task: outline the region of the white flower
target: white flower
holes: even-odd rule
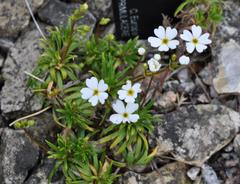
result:
[[[166,30],[161,26],[160,25],[158,29],[154,29],[154,34],[158,37],[150,37],[149,36],[148,41],[152,47],[158,48],[159,51],[169,51],[169,49],[177,49],[175,48],[179,45],[179,41],[177,40],[173,40],[177,35],[177,30],[175,28],[167,27]]]
[[[145,49],[141,47],[141,48],[138,49],[138,54],[140,55],[144,55],[146,51]]]
[[[104,104],[106,99],[108,98],[108,93],[104,92],[108,89],[108,85],[104,83],[104,80],[101,80],[98,82],[97,78],[93,77],[89,78],[91,79],[86,79],[86,82],[87,88],[82,88],[80,92],[81,92],[82,98],[87,100],[93,105],[91,106],[96,106],[98,102],[99,100],[101,104]]]
[[[141,92],[140,85],[141,87],[140,83],[135,83],[133,86],[131,82],[132,81],[127,81],[126,85],[123,85],[121,90],[118,91],[119,99],[123,100],[127,103],[134,103],[134,102],[137,97],[138,93],[140,93]]]
[[[119,124],[123,122],[124,123],[128,122],[129,123],[133,122],[137,122],[139,118],[139,115],[137,114],[132,114],[138,109],[139,105],[135,103],[127,103],[126,108],[123,102],[119,100],[116,100],[112,105],[112,106],[114,110],[117,114],[112,114],[110,117],[110,121],[115,124]]]
[[[152,72],[158,72],[160,70],[161,66],[161,65],[158,61],[153,58],[152,58],[149,60],[148,61],[149,70]]]
[[[190,58],[184,55],[179,58],[179,63],[182,65],[188,65],[190,62]]]
[[[161,60],[161,55],[159,54],[154,54],[154,57],[153,58],[158,61]]]
[[[199,26],[193,25],[191,29],[192,29],[192,34],[190,31],[186,30],[183,31],[183,34],[180,35],[181,39],[182,39],[187,42],[186,44],[186,48],[188,53],[193,53],[193,52],[196,48],[197,52],[202,53],[208,47],[205,45],[211,44],[212,42],[209,38],[209,33],[206,33],[202,35],[202,28]]]

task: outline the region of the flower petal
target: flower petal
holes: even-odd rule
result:
[[[158,38],[163,39],[165,36],[165,31],[164,27],[160,26],[158,27],[160,28],[154,29],[154,33]]]
[[[198,44],[197,46],[196,44],[196,49],[198,53],[202,53],[206,48],[207,50],[207,46],[206,46],[202,44]]]
[[[134,103],[135,102],[135,98],[137,97],[129,96],[125,96],[127,97],[123,100],[127,103]]]
[[[120,90],[118,91],[119,99],[124,100],[125,99],[127,95],[127,91],[125,90]]]
[[[124,118],[124,116],[122,121],[123,123],[130,122],[129,116],[128,118]]]
[[[132,86],[132,85],[131,81],[128,80],[125,85],[122,86],[122,89],[127,90],[129,90]]]
[[[151,58],[152,59],[149,59],[147,63],[149,64],[147,65],[154,65],[154,63],[155,59]]]
[[[199,26],[193,25],[192,27],[192,31],[193,35],[195,38],[199,38],[201,36],[202,32],[202,28]]]
[[[101,92],[103,92],[107,90],[108,89],[108,85],[103,81],[105,80],[100,80],[98,86],[98,90]]]
[[[136,103],[128,103],[126,107],[126,111],[131,114],[136,111],[139,107],[140,106]]]
[[[172,49],[176,49],[179,44],[179,41],[177,40],[171,40],[170,42],[169,40],[168,47]]]
[[[119,100],[115,100],[117,101],[113,102],[112,107],[114,110],[116,112],[120,114],[123,114],[125,111],[125,107],[123,102]]]
[[[108,93],[104,92],[100,92],[99,96],[98,97],[99,100],[101,104],[104,104],[106,99],[108,98]]]
[[[148,41],[152,47],[159,47],[161,44],[161,39],[160,39],[156,37],[150,37],[149,36]]]
[[[133,114],[129,115],[129,120],[134,123],[138,121],[139,117],[139,115],[137,114]]]
[[[166,30],[166,37],[170,40],[171,40],[177,36],[177,30],[175,28],[171,29],[171,27],[167,27]]]
[[[182,65],[188,65],[190,61],[190,58],[184,55],[179,58],[179,63]]]
[[[92,96],[88,101],[93,105],[91,106],[96,106],[98,102],[98,97],[96,96]]]
[[[142,91],[140,87],[141,87],[141,84],[139,83],[135,83],[132,87],[136,93],[140,93]]]
[[[123,119],[122,115],[118,114],[114,114],[110,116],[110,121],[115,124],[120,124],[123,120]]]
[[[191,32],[187,30],[185,30],[184,29],[183,34],[180,35],[180,38],[185,41],[191,41],[193,38],[193,36]]]
[[[98,87],[98,82],[97,78],[93,77],[89,78],[91,79],[86,79],[86,83],[87,87],[89,87],[91,89],[97,89]]]
[[[165,52],[169,51],[169,47],[168,46],[164,44],[165,45],[161,45],[158,49],[160,51],[165,51]]]
[[[200,35],[199,42],[202,44],[206,44],[204,45],[208,44],[211,44],[212,42],[209,38],[210,34],[209,36],[209,33],[207,33],[203,34],[201,37]]]
[[[93,90],[92,90],[89,88],[82,88],[81,91],[80,90],[82,96],[80,96],[84,99],[88,99],[93,96]]]
[[[188,53],[193,53],[194,49],[195,49],[195,45],[190,42],[189,42],[187,43],[186,44],[186,48]]]

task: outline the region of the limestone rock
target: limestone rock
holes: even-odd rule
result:
[[[55,162],[54,160],[44,159],[40,165],[32,174],[27,180],[24,184],[47,184],[48,182],[48,177],[52,170],[54,166]],[[62,175],[59,175],[57,172],[56,174],[53,178],[51,182],[51,184],[63,184],[65,183]]]
[[[56,124],[53,119],[52,114],[48,112],[46,112],[32,118],[31,119],[35,121],[34,125],[24,129],[29,136],[36,141],[42,145],[48,147],[46,143],[46,140],[51,141],[55,139],[56,139],[55,134],[57,131],[58,130]]]
[[[240,134],[238,134],[235,138],[233,143],[235,152],[239,155],[239,159],[240,157]]]
[[[19,130],[17,131],[6,128],[4,129],[0,129],[0,180],[1,184],[22,184],[28,175],[29,170],[33,168],[37,162],[38,161],[39,153],[38,148],[32,144],[30,140],[23,131]]]
[[[217,175],[213,169],[213,168],[207,165],[203,165],[202,170],[202,176],[204,180],[205,183],[208,184],[220,184],[220,182],[217,176]]]
[[[38,46],[40,36],[37,30],[33,30],[28,32],[27,32],[21,37],[17,41],[14,47],[11,48],[5,62],[2,72],[5,82],[1,92],[1,109],[3,114],[6,118],[11,119],[16,118],[20,114],[32,112],[41,109],[41,104],[38,97],[34,97],[30,91],[27,86],[27,80],[28,76],[23,71],[33,72],[32,71],[36,65],[38,58],[40,54],[39,44]]]
[[[4,61],[4,58],[1,54],[0,56],[0,69],[3,65]]]
[[[69,16],[73,13],[75,9],[79,8],[80,4],[76,3],[71,4],[67,4],[63,2],[56,0],[50,0],[52,1],[48,1],[38,12],[39,17],[42,21],[46,23],[54,26],[58,26],[62,25],[66,26]],[[81,20],[80,20],[79,24],[85,24],[91,27],[90,33],[92,33],[96,23],[96,20],[94,16],[89,12],[87,12],[87,13],[83,19]]]
[[[240,92],[239,78],[240,72],[240,66],[239,62],[240,52],[240,26],[239,22],[240,10],[240,1],[228,0],[224,2],[224,17],[222,22],[218,28],[214,39],[212,48],[213,60],[216,65],[218,69],[218,75],[214,78],[213,83],[215,88],[218,93],[224,93],[226,94],[231,93],[235,93],[239,94]]]
[[[104,17],[108,17],[112,18],[113,17],[112,14],[112,0],[87,0],[87,2],[89,5],[90,10],[98,20],[99,20]]]
[[[130,171],[125,173],[122,177],[121,180],[120,184],[189,184],[191,183],[189,179],[187,178],[186,173],[186,167],[184,164],[175,162],[177,163],[174,163],[168,164],[164,166],[157,171],[154,171],[150,173],[142,174],[138,174]]]
[[[1,37],[17,37],[20,31],[27,27],[29,25],[30,19],[30,15],[26,6],[24,0],[0,0],[0,33]],[[31,5],[31,9],[35,12],[39,6],[40,7],[43,4],[44,0],[29,0],[29,4]]]
[[[177,95],[177,94],[172,91],[169,91],[160,96],[158,96],[154,104],[159,110],[161,114],[162,113],[171,111],[176,107]]]
[[[187,171],[187,176],[193,181],[195,181],[197,178],[200,172],[200,168],[196,167],[192,167],[191,169]]]
[[[168,152],[172,153],[177,160],[198,166],[202,166],[204,162],[210,158],[213,154],[228,144],[238,132],[240,125],[240,114],[226,107],[218,105],[198,105],[192,106],[182,107],[176,111],[166,114],[163,120],[160,124],[156,126],[154,134],[150,143],[155,146],[158,145],[159,149],[158,154],[163,154]]]
[[[219,70],[217,76],[214,78],[213,83],[216,90],[219,94],[234,93],[240,94],[240,85],[239,81],[240,71],[240,65],[239,61],[240,55],[240,44],[233,40],[230,40],[230,41],[222,45],[222,47],[219,54],[218,55]]]

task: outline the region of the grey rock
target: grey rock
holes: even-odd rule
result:
[[[27,87],[27,80],[28,76],[23,72],[32,72],[32,71],[36,65],[38,58],[40,54],[39,44],[38,46],[40,36],[37,30],[33,30],[28,32],[27,32],[21,37],[17,41],[14,47],[11,48],[5,62],[4,66],[2,70],[2,74],[5,81],[4,85],[1,92],[1,109],[3,114],[5,118],[11,119],[15,118],[20,114],[27,113],[39,110],[42,106],[38,97],[33,97],[33,95]]]
[[[48,147],[46,143],[46,140],[54,140],[56,131],[58,130],[56,124],[53,119],[52,114],[48,112],[46,112],[32,118],[33,121],[34,119],[34,125],[24,129],[29,136],[37,142],[46,147]]]
[[[151,145],[159,146],[158,154],[163,154],[171,152],[177,160],[191,164],[196,166],[201,167],[205,161],[209,159],[213,154],[227,145],[234,137],[237,133],[239,129],[240,125],[240,114],[224,106],[216,105],[198,105],[194,106],[181,107],[176,111],[166,114],[163,120],[163,122],[156,125],[154,133],[150,141]]]
[[[3,119],[1,115],[0,117],[0,128],[4,127],[5,124]]]
[[[2,67],[5,59],[4,58],[1,54],[0,56],[0,69]]]
[[[238,134],[235,138],[233,144],[235,152],[238,154],[238,155],[240,159],[240,134]]]
[[[198,167],[193,167],[187,171],[187,176],[193,181],[195,181],[196,180],[198,175],[200,172],[200,168]]]
[[[34,167],[38,160],[39,154],[38,148],[34,145],[32,144],[30,140],[23,131],[19,130],[17,131],[6,128],[0,130],[0,180],[1,184],[21,184],[25,180],[28,175],[28,172]]]
[[[180,82],[179,90],[185,93],[189,93],[194,90],[195,86],[195,85],[192,80],[192,78],[191,80],[192,75],[191,71],[187,68],[185,68],[181,69],[177,74],[177,77]]]
[[[22,0],[0,0],[0,33],[1,37],[17,37],[20,31],[27,27],[29,25],[30,19],[30,15],[24,1]],[[38,9],[37,8],[43,4],[44,0],[29,0],[33,13],[34,12]]]
[[[186,173],[186,167],[185,165],[181,163],[176,162],[174,163],[168,164],[157,170],[150,173],[142,174],[138,174],[131,171],[124,173],[119,183],[124,184],[189,184],[191,183],[189,179],[187,178]]]
[[[182,69],[177,73],[177,77],[180,82],[181,83],[185,82],[189,82],[193,80],[191,80],[192,75],[188,68],[184,68]]]
[[[207,85],[210,85],[208,86],[212,85],[213,81],[214,74],[213,71],[215,71],[214,66],[212,63],[210,64],[209,64],[202,69],[199,73],[199,75],[204,83]]]
[[[54,160],[44,159],[40,165],[39,166],[24,183],[25,184],[46,184],[48,183],[48,179],[49,175],[51,172],[54,166],[55,162]],[[53,178],[51,182],[51,184],[65,184],[63,176],[57,173],[56,174]]]
[[[75,9],[79,8],[80,4],[75,3],[73,4],[67,4],[58,0],[50,0],[52,1],[48,1],[38,12],[39,18],[44,22],[51,25],[56,26],[66,26],[69,16],[73,13]],[[96,24],[96,20],[95,17],[89,12],[87,12],[83,19],[80,20],[79,24],[84,24],[90,26],[91,30],[90,31],[91,34]]]
[[[233,148],[233,144],[230,144],[225,148],[224,149],[225,152],[229,152],[233,151],[234,147]]]
[[[9,49],[14,46],[14,44],[12,40],[3,38],[0,38],[0,49],[4,51],[4,52],[8,52]]]
[[[207,165],[203,165],[202,170],[202,176],[204,180],[205,184],[220,184],[220,182],[215,171],[214,172],[213,168]]]
[[[218,93],[240,93],[240,86],[237,79],[238,79],[240,66],[239,62],[240,52],[240,26],[239,22],[240,10],[240,1],[228,0],[224,2],[224,17],[222,22],[218,28],[215,37],[213,41],[214,45],[212,47],[213,60],[216,65],[218,69],[218,75],[214,78],[213,83],[215,88]]]
[[[87,2],[89,6],[90,11],[94,14],[95,17],[99,20],[104,17],[108,17],[112,18],[112,0],[87,0]]]
[[[115,24],[112,23],[110,24],[104,29],[103,33],[101,33],[101,37],[104,37],[110,34],[115,34],[116,30],[116,28]]]
[[[169,91],[165,93],[156,97],[158,98],[156,99],[154,105],[158,108],[160,113],[168,112],[173,110],[176,106],[177,97],[177,93],[176,95],[173,91]]]
[[[194,82],[190,81],[191,82],[185,82],[181,83],[179,87],[179,91],[186,93],[190,93],[194,90],[196,86]]]
[[[218,55],[218,63],[219,65],[218,70],[219,70],[217,75],[213,80],[213,84],[216,90],[219,94],[223,94],[234,93],[240,94],[240,86],[239,82],[240,68],[239,57],[240,59],[240,44],[233,40],[230,40],[230,41],[224,44],[222,44],[222,47],[219,54]]]

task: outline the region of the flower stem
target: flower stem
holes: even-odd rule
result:
[[[153,81],[154,75],[152,75],[150,79],[150,81],[147,88],[146,92],[143,98],[142,102],[140,106],[140,109],[144,104],[145,102],[150,89]]]

